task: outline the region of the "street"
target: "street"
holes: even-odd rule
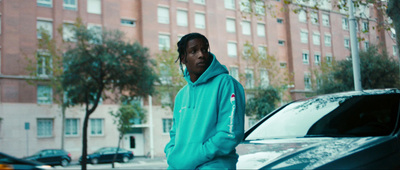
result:
[[[113,169],[167,169],[168,166],[165,158],[155,158],[153,159],[141,157],[135,157],[135,158],[127,163],[122,163],[116,162],[115,164],[115,168]],[[111,164],[112,163],[102,163],[104,164],[98,164],[94,165],[90,164],[87,164],[87,169],[112,169]],[[65,167],[59,166],[55,166],[54,169],[81,169],[81,167],[78,163],[73,161],[69,166]]]

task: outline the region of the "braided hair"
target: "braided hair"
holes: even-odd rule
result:
[[[199,38],[200,39],[204,41],[208,47],[209,49],[209,43],[207,38],[203,35],[199,33],[189,33],[182,37],[178,43],[177,42],[178,49],[179,50],[177,50],[179,54],[178,57],[175,62],[177,62],[179,59],[180,68],[183,74],[185,74],[184,73],[183,69],[182,64],[183,59],[186,63],[187,59],[186,61],[187,50],[186,52],[188,42],[191,40]]]

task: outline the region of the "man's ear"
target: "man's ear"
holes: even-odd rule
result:
[[[182,64],[186,64],[187,63],[186,56],[187,55],[182,55],[180,60]]]

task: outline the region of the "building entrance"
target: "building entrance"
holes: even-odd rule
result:
[[[135,156],[144,156],[144,135],[141,133],[136,133],[134,134],[126,134],[124,138],[124,148],[133,151]]]

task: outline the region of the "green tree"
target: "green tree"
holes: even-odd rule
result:
[[[82,169],[86,170],[87,154],[87,135],[88,121],[90,116],[96,109],[99,103],[103,99],[118,100],[120,96],[146,96],[154,92],[154,83],[157,77],[151,66],[152,62],[149,59],[148,49],[143,47],[137,42],[132,44],[124,41],[123,33],[119,31],[104,31],[100,32],[87,29],[79,20],[75,28],[75,37],[76,41],[70,45],[64,55],[64,72],[62,78],[62,84],[65,90],[70,105],[83,105],[85,109],[85,116],[83,124],[82,143]]]
[[[398,62],[394,58],[389,56],[384,50],[380,51],[377,46],[371,45],[367,51],[362,51],[359,53],[360,57],[360,61],[361,79],[363,89],[386,88],[399,88],[400,82],[398,78],[399,76]],[[330,64],[326,63],[322,63],[320,69],[313,71],[317,79],[315,85],[316,83],[316,89],[317,94],[322,94],[345,91],[349,91],[354,90],[354,86],[352,64],[352,60],[340,60],[342,61],[333,62]]]
[[[255,92],[255,96],[247,101],[246,107],[246,111],[245,111],[247,116],[253,117],[258,120],[262,118],[266,115],[272,111],[277,108],[277,103],[280,99],[280,95],[277,89],[276,88],[268,87],[270,88],[259,89]]]
[[[158,95],[166,95],[170,100],[171,101],[165,103],[161,102],[162,106],[166,106],[173,110],[174,106],[174,102],[175,96],[181,88],[185,85],[186,85],[186,82],[183,77],[183,74],[177,63],[179,60],[177,62],[178,52],[174,49],[171,49],[167,50],[163,50],[159,53],[155,56],[157,56],[156,60],[157,64],[156,71],[157,72],[160,79],[159,84],[159,86],[157,86],[157,91],[161,93]]]
[[[248,42],[245,42],[243,49],[244,49],[242,57],[246,62],[246,68],[252,68],[255,70],[259,70],[259,75],[253,77],[259,77],[254,79],[257,85],[253,88],[246,87],[246,91],[247,95],[255,95],[247,101],[246,111],[246,115],[260,119],[271,111],[275,109],[278,104],[277,104],[283,97],[284,93],[288,95],[287,99],[290,100],[290,96],[288,94],[286,90],[290,83],[290,75],[287,70],[288,69],[280,68],[279,64],[274,56],[268,54],[268,50],[266,47],[261,50],[260,51]],[[249,81],[247,75],[242,75],[241,78],[246,80],[246,82]],[[264,70],[267,74],[262,77],[261,75]],[[247,85],[248,83],[244,83]]]
[[[64,149],[65,125],[65,112],[68,106],[64,97],[64,91],[63,87],[61,83],[61,77],[63,73],[63,59],[62,55],[64,46],[60,46],[60,42],[58,42],[48,34],[49,33],[42,28],[38,30],[40,34],[40,38],[38,40],[38,48],[36,51],[34,61],[28,57],[26,57],[28,64],[26,68],[28,72],[31,79],[27,79],[27,82],[32,85],[36,85],[39,83],[45,84],[53,88],[53,97],[52,101],[55,103],[60,104],[61,108],[62,121],[61,130],[61,149]],[[62,27],[57,31],[62,34]]]
[[[135,102],[131,104],[122,104],[119,109],[115,113],[111,111],[110,113],[114,118],[114,124],[116,124],[119,132],[119,136],[118,141],[117,150],[113,158],[112,164],[112,168],[114,168],[114,163],[117,157],[117,155],[119,151],[121,141],[124,135],[132,129],[132,125],[136,124],[135,123],[135,119],[142,120],[140,121],[145,121],[146,113],[146,111],[142,108],[140,104],[136,102]]]

